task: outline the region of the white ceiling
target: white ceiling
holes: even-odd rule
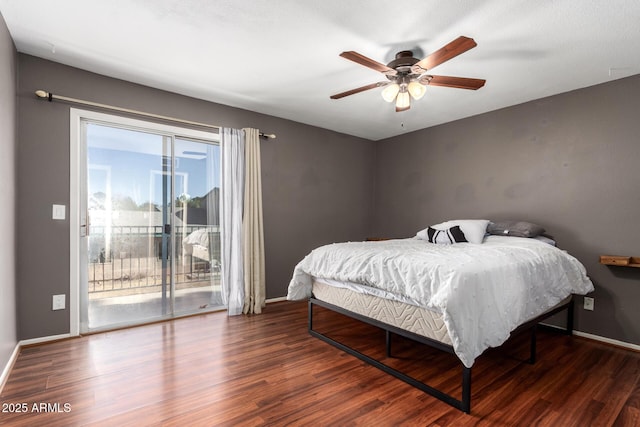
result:
[[[640,0],[405,0],[401,2],[373,0],[0,0],[0,8],[18,51],[125,80],[371,139],[377,140],[520,103],[640,73]],[[413,102],[411,110],[399,113],[381,98],[378,88],[337,100],[328,99],[333,94],[385,79],[382,74],[337,56],[350,49],[383,63],[389,62],[397,51],[418,48],[424,57],[461,35],[474,38],[479,46],[433,69],[433,74],[487,79],[486,85],[477,91],[429,86],[423,99]]]

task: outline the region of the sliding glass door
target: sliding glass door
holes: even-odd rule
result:
[[[215,134],[176,128],[128,119],[87,113],[80,121],[82,180],[80,203],[80,332],[85,332],[141,323],[174,316],[219,308],[223,305],[220,292],[219,173],[220,156]]]

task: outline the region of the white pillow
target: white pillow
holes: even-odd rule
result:
[[[487,227],[490,221],[488,220],[452,220],[430,226],[437,230],[445,230],[455,226],[459,226],[469,243],[481,244],[483,242],[486,232]],[[427,228],[418,232],[417,237],[424,240],[428,240],[428,226]]]

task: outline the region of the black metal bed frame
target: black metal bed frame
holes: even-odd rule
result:
[[[350,311],[341,307],[319,300],[312,296],[308,303],[308,330],[311,335],[326,342],[395,377],[452,406],[466,413],[470,413],[471,407],[471,368],[462,365],[462,395],[460,399],[445,393],[377,360],[331,338],[313,329],[313,306],[317,305],[384,330],[386,338],[386,356],[391,358],[391,334],[395,334],[455,355],[453,347],[440,342]],[[536,360],[536,332],[539,327],[546,327],[537,324],[543,320],[566,309],[567,313],[566,329],[551,327],[551,329],[562,331],[568,335],[572,335],[573,327],[574,301],[572,297],[569,301],[521,325],[512,332],[511,336],[528,330],[531,334],[529,363],[533,364]]]

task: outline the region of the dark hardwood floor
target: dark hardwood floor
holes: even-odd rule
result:
[[[500,349],[489,350],[478,359],[473,369],[471,415],[463,413],[307,334],[307,304],[285,302],[268,305],[263,315],[230,317],[221,312],[83,337],[22,349],[0,397],[0,424],[12,426],[63,426],[86,425],[125,426],[167,425],[186,426],[252,425],[477,426],[640,426],[640,354],[582,338],[541,331],[538,340],[538,362],[533,366],[522,361],[528,356],[528,334],[513,339]],[[461,369],[456,357],[395,337],[393,359],[384,358],[384,334],[380,331],[318,307],[314,327],[421,380],[459,396]]]

